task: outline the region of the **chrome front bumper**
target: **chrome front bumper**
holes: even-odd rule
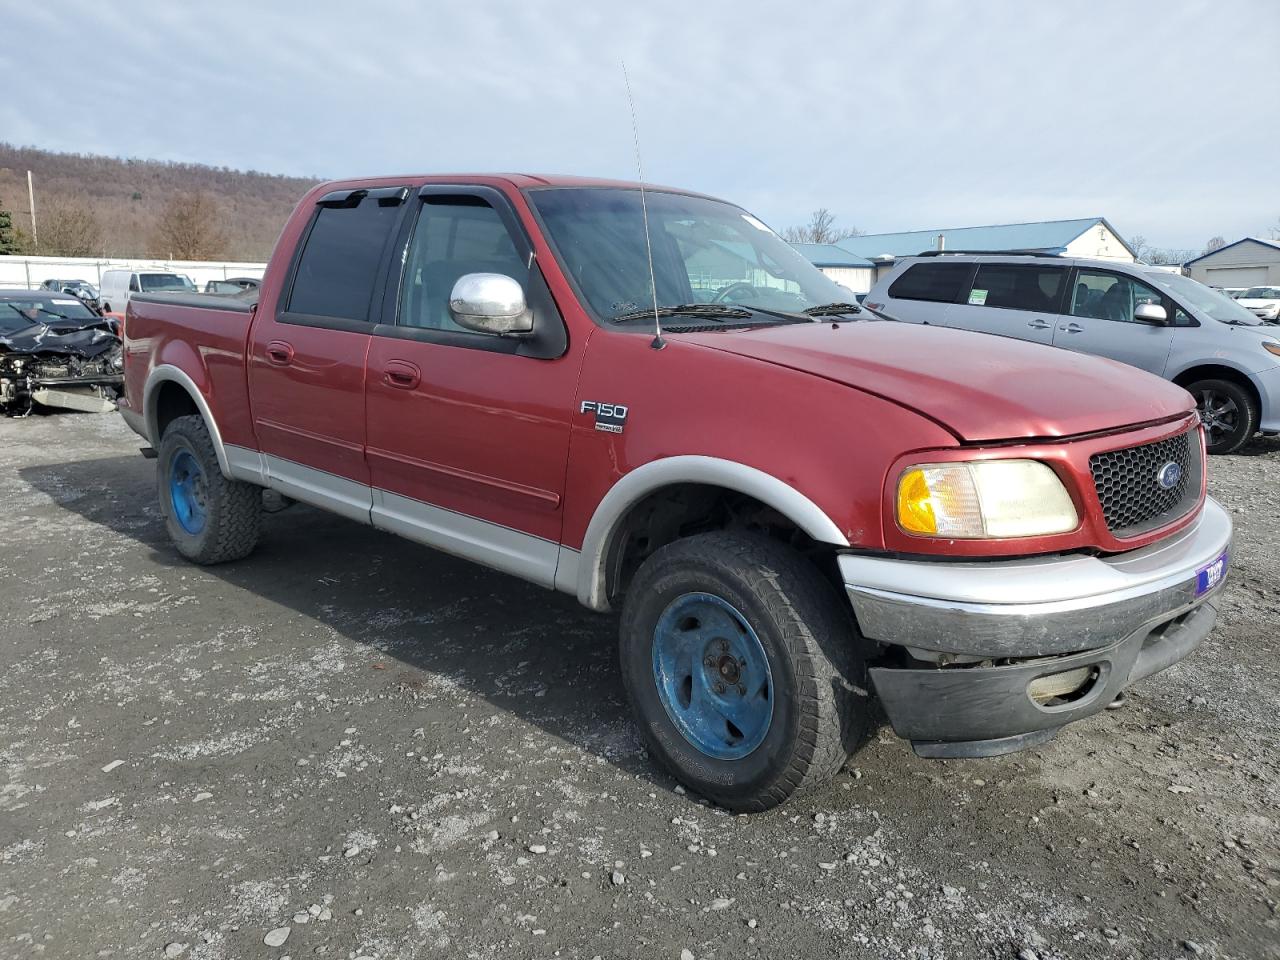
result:
[[[1142,549],[1110,557],[1064,556],[1011,561],[947,563],[841,555],[838,563],[862,634],[890,648],[903,647],[910,655],[909,666],[872,666],[871,677],[895,731],[926,756],[981,756],[1012,751],[1049,738],[1064,724],[1102,710],[1125,686],[1173,664],[1197,648],[1213,627],[1217,612],[1211,600],[1223,586],[1232,533],[1231,519],[1211,498],[1194,524],[1173,537]],[[1066,702],[1042,703],[1032,696],[1032,683],[1042,678],[1084,668],[1092,679],[1077,697]]]
[[[1207,499],[1198,521],[1175,536],[1142,549],[1107,557],[1077,555],[976,563],[898,560],[849,555],[839,556],[839,567],[862,634],[877,641],[926,651],[982,657],[1033,657],[1080,651],[1109,645],[1143,625],[1204,598],[1212,589],[1198,591],[1197,573],[1228,551],[1232,536],[1231,518],[1215,500]]]

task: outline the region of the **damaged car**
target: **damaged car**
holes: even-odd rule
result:
[[[10,416],[27,416],[35,405],[89,412],[113,411],[122,386],[122,363],[121,340],[109,322],[77,298],[49,291],[0,290],[0,412]]]

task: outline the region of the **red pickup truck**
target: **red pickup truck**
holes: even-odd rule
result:
[[[650,752],[691,788],[733,810],[763,810],[833,775],[867,734],[880,704],[894,730],[925,757],[985,757],[1047,742],[1065,724],[1103,710],[1126,686],[1187,656],[1213,628],[1233,531],[1226,511],[1205,496],[1204,440],[1191,396],[1167,381],[1110,361],[982,334],[891,322],[870,314],[747,211],[681,190],[585,179],[487,175],[379,178],[325,184],[305,196],[283,231],[256,303],[200,295],[132,296],[125,321],[125,419],[158,453],[159,502],[177,550],[198,564],[237,560],[255,548],[264,488],[575,596],[594,611],[621,610],[620,673]]]

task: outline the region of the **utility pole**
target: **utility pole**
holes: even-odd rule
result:
[[[32,171],[27,171],[29,194],[30,212],[32,232],[33,244],[38,253],[38,236],[36,214],[34,195]]]

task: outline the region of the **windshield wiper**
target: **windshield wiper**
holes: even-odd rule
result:
[[[805,308],[802,312],[806,315],[812,317],[818,317],[860,313],[862,309],[859,305],[847,302],[834,302]]]
[[[743,319],[750,318],[751,314],[748,310],[722,304],[695,303],[656,307],[658,317],[681,315],[718,319]],[[653,317],[656,310],[651,308],[629,312],[610,317],[612,323],[623,323]]]

